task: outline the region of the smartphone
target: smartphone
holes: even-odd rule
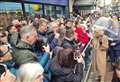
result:
[[[0,78],[2,74],[5,73],[6,73],[7,67],[5,64],[0,63]]]

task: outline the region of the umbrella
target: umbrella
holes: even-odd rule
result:
[[[93,26],[95,29],[101,29],[115,36],[117,36],[117,33],[116,33],[109,28],[112,26],[112,22],[109,18],[105,17],[100,17],[95,23]]]

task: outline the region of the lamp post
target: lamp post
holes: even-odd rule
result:
[[[68,0],[68,12],[69,16],[72,14],[73,10],[73,5],[75,0]]]
[[[26,17],[25,10],[25,6],[23,0],[21,3],[23,14],[24,17]]]
[[[104,9],[106,5],[105,0],[104,1]]]
[[[106,1],[104,0],[104,7],[103,10],[104,8],[104,13],[106,13]]]

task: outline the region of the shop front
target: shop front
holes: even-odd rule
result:
[[[68,0],[23,0],[25,4],[26,4],[26,3],[30,5],[35,5],[30,8],[33,8],[28,10],[30,11],[26,11],[32,13],[37,13],[35,12],[42,14],[44,16],[51,16],[57,18],[55,17],[60,17],[64,15],[67,15],[68,13],[64,11],[67,11],[68,9],[67,10],[68,6]]]
[[[21,17],[23,15],[21,3],[9,2],[0,2],[0,20],[3,20],[1,21],[0,22],[0,27],[7,27],[8,25],[9,24],[10,24],[13,19],[17,17]]]
[[[64,16],[68,14],[68,0],[19,0],[13,1],[9,0],[7,1],[1,0],[0,3],[0,12],[9,12],[7,11],[13,12],[17,12],[19,9],[19,13],[21,11],[23,11],[23,13],[28,13],[33,15],[34,16],[35,14],[39,14],[41,16],[51,16],[57,18],[55,17],[59,17]],[[8,5],[9,3],[9,7]]]

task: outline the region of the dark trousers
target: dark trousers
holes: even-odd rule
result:
[[[120,81],[119,77],[118,79],[115,72],[114,70],[113,79],[112,77],[112,82],[120,82]]]

